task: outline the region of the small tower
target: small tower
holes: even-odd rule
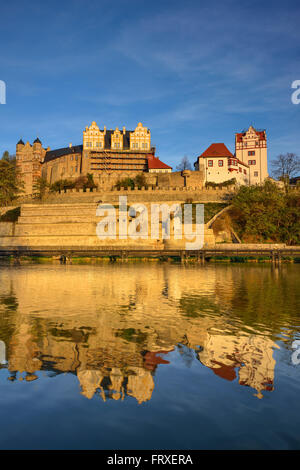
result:
[[[42,144],[39,138],[37,137],[33,143],[33,158],[38,161],[42,161]]]
[[[22,159],[22,155],[23,149],[25,145],[22,139],[20,139],[17,144],[16,147],[16,159],[17,161]]]
[[[250,166],[250,184],[262,184],[268,176],[267,157],[267,145],[266,130],[257,130],[251,125],[248,129],[236,134],[235,137],[235,152],[238,159]]]

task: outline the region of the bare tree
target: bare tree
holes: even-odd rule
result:
[[[177,165],[176,169],[179,171],[187,170],[191,170],[192,169],[191,165],[187,156],[184,156],[180,162],[179,165]]]
[[[289,179],[297,174],[300,170],[300,157],[293,153],[288,153],[284,154],[279,154],[271,163],[272,169],[272,173],[274,176],[276,178],[289,181]]]

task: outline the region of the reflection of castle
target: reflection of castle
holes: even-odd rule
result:
[[[6,343],[8,365],[12,381],[20,373],[25,373],[27,382],[37,378],[37,371],[46,370],[54,374],[69,372],[77,375],[82,394],[88,398],[99,395],[105,400],[109,398],[119,400],[131,395],[140,403],[150,400],[155,384],[155,371],[157,367],[167,367],[168,361],[176,360],[179,351],[188,362],[198,358],[203,365],[210,368],[218,377],[231,381],[238,377],[239,384],[254,388],[260,398],[263,390],[271,390],[273,386],[275,362],[273,355],[274,342],[267,335],[242,332],[243,323],[234,321],[232,315],[219,314],[221,304],[229,311],[236,299],[230,288],[237,281],[232,269],[203,269],[141,265],[129,266],[104,265],[96,267],[72,266],[52,268],[48,266],[0,272],[0,313],[8,306],[7,300],[1,306],[1,299],[10,294],[10,308],[9,325],[12,333]],[[8,328],[6,323],[0,322],[0,339]],[[169,354],[179,344],[184,345],[173,355]],[[251,267],[246,277],[251,288]],[[15,299],[11,292],[12,283]]]
[[[208,335],[202,351],[199,354],[199,358],[202,364],[212,369],[215,374],[224,379],[231,381],[235,379],[237,374],[235,369],[238,369],[239,384],[252,387],[257,390],[257,397],[262,398],[261,390],[273,390],[275,362],[273,355],[274,342],[268,338],[261,336],[241,336],[237,337],[228,335]]]

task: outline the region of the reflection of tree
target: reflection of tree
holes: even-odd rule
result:
[[[211,313],[212,312],[217,313],[221,312],[219,307],[214,300],[207,297],[199,295],[190,297],[184,294],[179,301],[179,306],[181,310],[185,315],[189,317],[196,318],[202,315],[207,312]]]
[[[129,342],[133,342],[139,344],[144,344],[147,338],[147,333],[137,330],[133,328],[128,328],[121,330],[121,329],[116,332],[116,336],[122,338],[126,341]]]
[[[18,308],[18,302],[16,297],[12,291],[10,294],[0,296],[0,306],[3,306],[5,310],[16,312]]]
[[[9,346],[15,330],[14,323],[12,320],[12,314],[16,313],[18,309],[18,301],[11,284],[9,294],[4,294],[0,295],[0,339],[5,343],[6,347],[6,353],[8,356],[9,350]]]

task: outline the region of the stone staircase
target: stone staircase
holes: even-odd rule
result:
[[[0,247],[55,247],[63,248],[72,247],[93,247],[101,249],[108,247],[118,249],[128,249],[163,250],[164,248],[177,249],[182,245],[184,249],[184,240],[180,241],[174,240],[151,239],[150,216],[148,227],[149,239],[142,239],[138,237],[134,239],[128,238],[124,240],[119,240],[117,227],[117,239],[99,239],[96,233],[96,228],[101,218],[96,215],[98,204],[94,202],[87,203],[59,204],[22,204],[20,217],[16,223],[5,223],[0,224]],[[213,230],[205,229],[205,242],[210,244],[214,243]],[[118,228],[118,212],[116,209],[116,219]],[[149,202],[144,205],[148,206]]]

